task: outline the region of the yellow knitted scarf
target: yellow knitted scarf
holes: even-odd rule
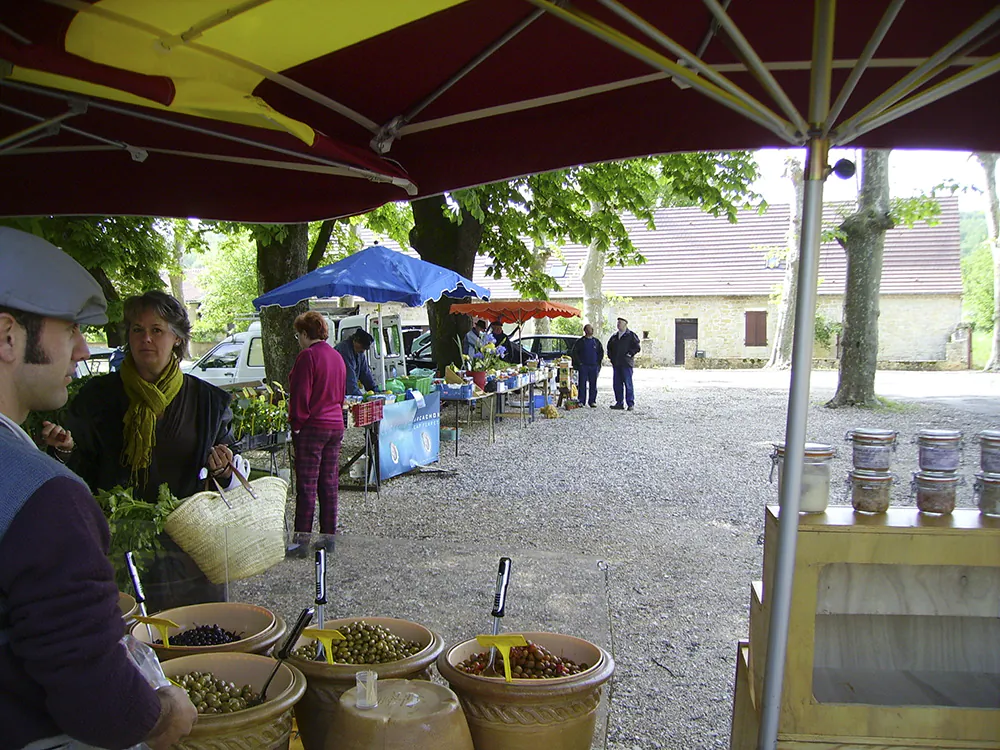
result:
[[[181,389],[183,378],[176,355],[172,357],[168,365],[155,383],[146,382],[137,372],[131,353],[121,362],[120,375],[130,403],[125,415],[123,428],[124,444],[122,457],[125,464],[131,467],[130,485],[138,487],[140,471],[147,470],[150,465],[152,451],[156,441],[156,422]]]

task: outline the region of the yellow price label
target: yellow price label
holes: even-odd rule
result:
[[[503,656],[504,672],[506,682],[512,682],[512,677],[510,663],[510,651],[512,647],[519,646],[526,646],[527,642],[522,634],[504,634],[502,635],[480,635],[476,636],[477,642],[482,646],[488,648],[497,648]]]
[[[181,626],[171,620],[165,618],[142,616],[141,615],[134,618],[137,622],[156,627],[160,635],[164,648],[170,648],[168,628],[174,628],[179,629]]]
[[[321,628],[308,628],[303,631],[303,636],[310,637],[318,641],[323,645],[325,658],[328,664],[333,664],[332,645],[333,641],[342,641],[347,639],[339,631],[334,629],[328,630]]]

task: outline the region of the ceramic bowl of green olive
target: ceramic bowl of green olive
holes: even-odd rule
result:
[[[186,691],[198,710],[199,716],[192,733],[177,746],[190,750],[220,750],[253,747],[281,747],[281,738],[289,733],[291,723],[291,709],[301,699],[307,682],[301,672],[286,662],[280,666],[267,691],[266,701],[256,705],[259,694],[276,663],[273,658],[254,654],[234,653],[208,653],[175,658],[162,664],[163,672]]]

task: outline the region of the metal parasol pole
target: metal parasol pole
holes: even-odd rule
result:
[[[758,743],[759,750],[775,750],[779,727],[794,575],[804,451],[807,424],[818,274],[823,202],[823,188],[826,175],[829,140],[819,135],[829,110],[831,82],[835,0],[815,0],[814,12],[812,76],[808,117],[811,130],[807,147],[797,295],[795,311],[791,377],[786,426],[784,474],[780,496],[780,519],[776,566],[771,586],[763,593],[769,602],[770,616]]]
[[[386,369],[385,362],[386,354],[384,346],[384,337],[382,313],[382,306],[380,302],[377,307],[378,321],[378,343],[377,352],[380,356],[381,386],[381,390],[386,391]]]

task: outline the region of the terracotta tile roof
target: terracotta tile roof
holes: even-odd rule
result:
[[[634,267],[608,267],[603,284],[604,293],[627,297],[672,296],[765,296],[782,283],[784,269],[764,261],[769,247],[784,247],[789,220],[789,205],[772,205],[764,216],[751,211],[740,212],[736,225],[709,215],[697,208],[669,208],[658,213],[655,232],[631,218],[627,222],[633,241],[648,262]],[[935,226],[920,224],[911,229],[892,229],[886,234],[881,294],[961,294],[960,243],[958,199],[950,197],[941,199],[941,221]],[[548,267],[563,288],[551,294],[553,298],[582,298],[580,274],[587,248],[569,244],[557,251],[562,259],[554,258]],[[819,295],[843,294],[846,259],[843,249],[835,241],[821,247]],[[492,289],[495,300],[520,297],[506,280],[484,276],[489,258],[478,257],[473,280]],[[851,209],[849,204],[830,204],[824,207],[824,223],[835,224]]]

